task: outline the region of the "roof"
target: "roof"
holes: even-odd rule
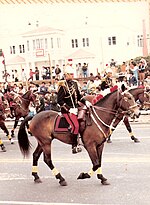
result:
[[[13,65],[24,64],[25,62],[25,58],[22,57],[18,55],[6,61],[6,65]]]
[[[35,34],[33,35],[38,34],[39,35],[40,34],[47,33],[62,32],[63,30],[53,28],[46,26],[42,26],[44,27],[37,27],[37,28],[32,30],[22,34],[24,35],[22,36],[24,36],[28,35],[26,36],[30,35]]]
[[[90,58],[94,58],[95,56],[95,55],[82,49],[80,49],[78,50],[65,58],[70,59],[83,59],[84,58],[85,59]]]
[[[55,4],[60,3],[96,3],[111,2],[136,2],[140,1],[139,2],[142,0],[0,0],[0,5],[4,5],[8,4],[6,5],[13,4],[37,4],[41,3],[39,4],[50,4],[57,3]]]

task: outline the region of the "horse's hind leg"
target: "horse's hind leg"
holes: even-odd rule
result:
[[[132,129],[130,125],[129,121],[127,117],[125,117],[123,121],[128,131],[131,138],[131,140],[132,140],[136,143],[140,142],[138,138],[135,137],[132,131]]]
[[[5,152],[6,152],[6,149],[1,138],[0,139],[0,146],[2,151]]]
[[[52,171],[53,174],[56,178],[57,179],[59,180],[59,184],[62,186],[67,186],[67,183],[60,173],[54,166],[51,159],[51,141],[50,144],[48,144],[43,147],[44,153],[44,161]]]
[[[3,133],[6,133],[6,135],[10,141],[12,145],[14,142],[14,141],[10,135],[8,130],[6,126],[4,121],[1,121],[0,124],[1,129],[5,132]]]
[[[33,159],[32,172],[33,177],[34,175],[34,180],[37,184],[38,183],[42,182],[40,178],[40,176],[39,178],[37,171],[38,173],[38,160],[40,156],[43,151],[43,150],[39,144],[38,145],[36,148],[36,149],[33,154]]]
[[[19,120],[18,118],[16,119],[15,120],[15,121],[13,129],[11,131],[11,136],[14,137],[15,137],[14,132],[14,131],[16,128],[18,124]]]

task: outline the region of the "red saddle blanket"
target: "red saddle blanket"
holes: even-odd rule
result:
[[[69,129],[69,125],[66,119],[64,119],[66,118],[61,115],[57,115],[56,120],[55,118],[54,128],[54,132],[67,132],[69,131],[68,127]]]

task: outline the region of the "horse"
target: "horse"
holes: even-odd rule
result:
[[[14,125],[11,131],[11,136],[14,137],[14,132],[18,124],[19,120],[21,117],[25,118],[29,113],[29,107],[31,103],[32,102],[36,107],[36,100],[37,94],[32,92],[33,91],[29,90],[27,91],[26,92],[26,93],[22,95],[22,96],[14,92],[11,92],[10,94],[13,98],[13,113],[15,120]]]
[[[84,147],[88,153],[90,158],[93,165],[92,169],[88,172],[79,174],[78,179],[90,178],[95,171],[97,171],[97,177],[103,185],[108,185],[109,183],[107,179],[103,175],[101,169],[102,152],[106,139],[109,134],[110,126],[116,114],[119,113],[129,114],[133,111],[138,117],[139,113],[139,108],[135,104],[134,98],[131,94],[127,93],[122,94],[118,91],[115,91],[105,96],[102,100],[97,102],[94,106],[92,106],[90,111],[91,113],[90,123],[88,124],[86,120],[85,123],[86,125],[84,129],[81,129],[81,125],[79,131],[81,136]],[[20,149],[24,157],[29,155],[31,146],[26,130],[25,125],[31,119],[29,126],[30,130],[32,134],[37,140],[38,144],[33,154],[32,174],[36,183],[42,182],[38,174],[38,159],[43,151],[44,157],[44,161],[49,167],[61,186],[66,186],[67,184],[66,180],[56,168],[52,162],[51,153],[51,144],[54,138],[66,144],[72,144],[74,140],[70,133],[69,124],[67,131],[63,132],[55,132],[55,128],[56,118],[60,115],[55,111],[43,111],[39,113],[34,116],[29,116],[24,119],[21,124],[19,128],[18,135],[18,141]],[[80,122],[83,123],[83,121]]]
[[[113,122],[112,127],[110,131],[110,134],[107,140],[108,143],[112,143],[111,136],[113,132],[116,128],[118,124],[119,124],[122,119],[123,121],[123,122],[126,127],[126,128],[128,131],[131,138],[131,140],[132,140],[136,143],[140,142],[138,138],[135,137],[132,131],[132,129],[127,116],[125,116],[121,114],[117,115]],[[145,108],[149,100],[147,96],[147,93],[145,93],[145,89],[142,87],[135,87],[137,88],[132,88],[128,90],[133,96],[135,99],[135,101],[139,101],[140,105],[141,110],[144,106]],[[91,102],[93,102],[95,96],[91,96],[93,95],[86,97],[86,99],[87,99]]]

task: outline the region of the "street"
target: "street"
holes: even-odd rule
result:
[[[55,165],[69,185],[65,187],[61,187],[47,166],[43,161],[43,157],[42,155],[39,161],[39,174],[43,182],[39,184],[34,183],[31,173],[32,161],[32,154],[37,143],[33,136],[28,136],[33,146],[29,158],[24,159],[18,146],[17,137],[15,139],[15,144],[11,145],[2,131],[0,131],[2,139],[3,139],[7,150],[7,152],[0,152],[0,204],[19,205],[25,204],[31,205],[38,204],[36,205],[69,204],[105,204],[144,205],[150,203],[150,124],[145,122],[130,122],[135,136],[140,139],[140,143],[134,143],[130,138],[125,126],[121,123],[112,135],[112,143],[110,144],[105,143],[102,164],[104,178],[105,176],[111,184],[108,186],[101,185],[100,181],[96,178],[96,172],[90,179],[82,180],[77,180],[77,178],[81,172],[87,172],[91,169],[92,165],[85,149],[80,153],[73,155],[71,152],[71,146],[62,143],[58,141],[53,141],[52,157]],[[146,116],[148,120],[150,116]],[[16,131],[16,137],[17,135],[17,129]]]

